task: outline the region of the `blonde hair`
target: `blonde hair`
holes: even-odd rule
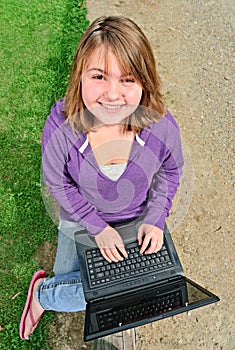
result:
[[[152,49],[148,40],[140,28],[132,20],[119,16],[111,16],[107,17],[101,17],[95,20],[87,29],[84,33],[78,45],[74,58],[71,70],[69,82],[65,98],[65,107],[64,111],[65,117],[75,131],[89,131],[94,125],[94,117],[87,111],[82,99],[81,88],[81,76],[85,69],[90,56],[97,48],[104,47],[107,66],[108,49],[113,51],[124,73],[130,72],[137,81],[139,81],[143,89],[140,105],[147,107],[153,111],[150,113],[138,113],[138,107],[137,111],[123,121],[123,127],[124,131],[131,130],[138,133],[142,128],[148,126],[151,122],[158,121],[166,112],[165,104],[162,96],[160,92],[161,83],[160,78],[156,70],[156,64]]]

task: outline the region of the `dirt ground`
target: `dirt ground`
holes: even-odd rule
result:
[[[235,350],[234,263],[234,124],[232,117],[232,108],[234,104],[234,78],[233,74],[234,60],[233,52],[234,34],[234,7],[231,0],[204,1],[200,0],[101,0],[87,0],[90,21],[102,15],[120,14],[132,18],[138,23],[151,41],[157,61],[159,72],[163,82],[163,90],[170,110],[176,118],[180,126],[187,158],[184,183],[173,210],[169,225],[186,275],[219,296],[221,300],[215,304],[145,326],[137,328],[137,350],[173,350],[177,349],[190,350]],[[55,320],[51,328],[49,343],[55,350],[91,349],[91,343],[82,343],[84,313],[72,314],[55,314]],[[41,258],[41,266],[50,271],[54,257],[54,252],[49,245],[44,244],[44,254]]]

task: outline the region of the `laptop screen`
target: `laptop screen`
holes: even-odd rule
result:
[[[136,327],[184,312],[218,301],[218,297],[203,288],[194,282],[182,276],[180,280],[159,286],[152,286],[147,292],[139,291],[126,295],[116,298],[114,297],[109,300],[95,303],[92,305],[88,305],[88,309],[86,314],[85,331],[84,339],[89,340],[131,328]]]

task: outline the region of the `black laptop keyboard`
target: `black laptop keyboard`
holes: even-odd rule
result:
[[[173,265],[172,261],[168,252],[165,245],[163,245],[160,251],[156,253],[150,254],[140,254],[139,249],[140,249],[137,242],[127,244],[126,249],[128,255],[129,256],[122,261],[115,263],[110,263],[105,260],[98,249],[93,249],[86,252],[87,263],[88,267],[90,283],[91,287],[94,287],[107,284],[126,279],[127,278],[132,277],[143,274],[150,271],[159,271],[168,268]]]
[[[166,295],[154,297],[149,299],[145,301],[141,301],[132,305],[128,305],[127,307],[112,309],[97,315],[97,320],[100,330],[107,330],[111,328],[119,327],[130,324],[130,323],[137,322],[143,319],[153,317],[172,310],[183,305],[182,299],[182,295],[181,291],[177,291]]]

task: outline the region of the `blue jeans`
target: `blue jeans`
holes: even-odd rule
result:
[[[69,233],[71,232],[66,231],[66,235],[62,230],[58,230],[58,240],[56,256],[53,270],[55,275],[57,275],[71,272],[78,271],[79,270],[79,266],[77,254],[76,247],[74,239],[74,232]]]
[[[59,230],[58,235],[58,244],[54,269],[55,276],[51,278],[45,278],[39,285],[36,294],[37,299],[43,309],[61,312],[75,312],[84,310],[86,306],[80,274],[75,243],[72,232],[70,235]]]
[[[80,271],[75,271],[77,272],[73,272],[57,275],[51,278],[46,278],[40,283],[36,292],[36,296],[38,301],[44,310],[49,310],[61,312],[76,312],[80,311],[85,310],[86,306],[83,290],[82,283],[80,276]]]

